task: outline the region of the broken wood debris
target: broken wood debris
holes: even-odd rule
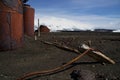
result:
[[[78,54],[80,54],[80,51],[77,49],[70,47],[67,46],[59,43],[57,42],[55,42],[51,43],[53,42],[41,41],[42,42],[49,45],[53,45],[59,48],[70,51],[74,52]]]
[[[101,52],[99,51],[94,50],[96,49],[92,49],[92,53],[93,53],[101,57],[109,62],[113,64],[115,64],[115,61],[105,55]],[[86,50],[91,49],[88,45],[84,44],[82,44],[81,48],[85,49]]]
[[[71,51],[73,51],[80,54],[78,55],[78,56],[67,63],[59,67],[54,68],[49,70],[39,71],[28,73],[21,77],[16,80],[26,80],[26,79],[36,75],[43,75],[52,74],[62,70],[69,66],[73,63],[78,60],[86,54],[91,51],[96,54],[100,56],[104,59],[105,59],[110,62],[110,63],[115,64],[115,61],[114,61],[102,53],[98,51],[95,51],[95,49],[89,47],[88,45],[82,44],[81,48],[83,48],[85,50],[81,55],[79,51],[79,50],[72,48],[69,47],[65,45],[62,45],[56,42],[53,43],[45,41],[41,41],[46,44],[53,45],[62,49],[65,49]]]
[[[101,52],[99,51],[94,50],[96,49],[91,48],[87,45],[86,44],[82,44],[80,48],[84,49],[85,50],[92,49],[92,53],[96,54],[96,55],[101,57],[106,60],[112,64],[115,64],[115,61],[105,55]],[[46,44],[53,45],[59,48],[68,50],[74,52],[78,54],[80,54],[80,51],[77,49],[69,47],[65,45],[61,44],[57,42],[55,42],[51,43],[53,42],[41,41]]]
[[[75,58],[63,65],[59,67],[57,67],[53,69],[41,71],[39,71],[28,73],[21,77],[16,80],[26,80],[26,79],[36,75],[45,75],[55,73],[64,69],[69,66],[73,63],[78,60],[90,51],[92,50],[90,49],[87,50],[81,54],[80,54]]]

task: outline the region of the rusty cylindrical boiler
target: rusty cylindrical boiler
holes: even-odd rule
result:
[[[17,49],[16,48],[22,47],[23,43],[23,9],[21,0],[0,0],[0,51],[7,50]]]
[[[34,12],[35,12],[34,8],[30,7],[30,5],[24,4],[24,10],[23,14],[24,18],[24,33],[29,36],[33,37],[34,35]]]

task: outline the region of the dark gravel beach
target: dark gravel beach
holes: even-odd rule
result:
[[[68,62],[74,58],[78,56],[78,54],[76,54],[73,52],[67,51],[56,47],[52,45],[48,45],[41,42],[41,40],[43,41],[56,42],[67,45],[67,46],[78,49],[79,47],[82,43],[86,43],[89,41],[91,41],[91,47],[95,49],[99,50],[106,55],[112,59],[117,63],[115,64],[105,63],[101,63],[102,60],[96,60],[91,57],[87,55],[85,55],[79,60],[71,65],[71,67],[56,73],[42,76],[38,76],[38,75],[29,79],[30,80],[74,80],[70,77],[73,75],[71,75],[73,71],[78,71],[79,77],[80,78],[75,80],[120,80],[120,33],[116,33],[98,32],[59,32],[55,33],[51,32],[52,33],[41,33],[41,36],[35,42],[34,38],[33,38],[26,36],[23,38],[25,39],[23,47],[16,50],[6,51],[4,51],[0,52],[0,80],[15,80],[20,77],[27,73],[37,71],[47,70],[52,69],[56,67],[60,66]]]

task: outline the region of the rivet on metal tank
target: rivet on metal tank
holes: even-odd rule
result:
[[[34,35],[34,12],[35,12],[34,8],[30,7],[30,5],[26,4],[24,4],[24,33],[29,36],[33,37]]]
[[[23,43],[23,9],[21,0],[11,0],[13,1],[9,0],[0,0],[0,51],[6,50],[10,50],[15,49],[21,47],[22,47]]]

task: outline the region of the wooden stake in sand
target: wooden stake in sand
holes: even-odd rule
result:
[[[38,21],[38,38],[40,35],[40,29],[39,18]]]

